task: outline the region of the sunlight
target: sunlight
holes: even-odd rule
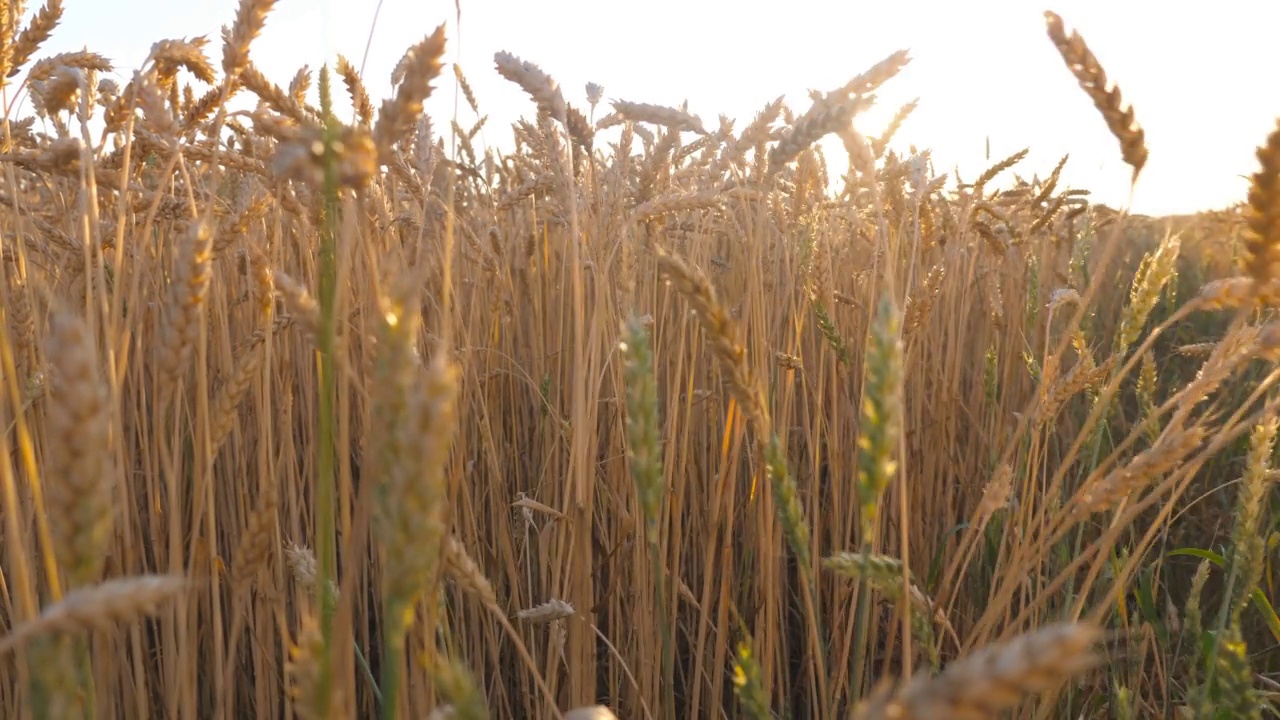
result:
[[[1043,6],[1020,1],[873,3],[805,0],[753,11],[725,0],[655,0],[642,6],[606,5],[587,1],[462,3],[460,33],[453,3],[384,0],[369,52],[365,80],[373,97],[383,97],[390,87],[388,76],[403,50],[442,22],[448,22],[447,61],[461,63],[492,128],[502,128],[531,110],[527,100],[493,71],[493,53],[504,50],[538,64],[563,84],[568,100],[585,106],[585,83],[598,82],[604,87],[603,112],[613,98],[675,106],[685,102],[712,127],[721,113],[745,123],[766,103],[782,94],[795,107],[805,107],[809,90],[833,88],[895,50],[909,48],[913,61],[861,122],[864,135],[874,136],[901,105],[918,96],[921,104],[894,139],[893,148],[928,147],[938,170],[973,177],[991,161],[1030,147],[1025,172],[1046,172],[1069,152],[1064,179],[1073,186],[1091,188],[1095,200],[1116,207],[1128,201],[1128,178],[1113,140],[1072,86],[1074,82],[1043,37]],[[1171,5],[1145,0],[1122,3],[1080,0],[1060,9],[1070,26],[1086,28],[1089,41],[1147,131],[1153,159],[1134,199],[1134,212],[1161,214],[1220,208],[1241,200],[1256,146],[1280,111],[1280,95],[1249,90],[1248,75],[1232,69],[1273,63],[1269,32],[1280,23],[1280,5],[1235,0],[1211,5]],[[133,0],[129,14],[96,0],[67,0],[67,17],[50,42],[50,52],[88,47],[113,59],[124,74],[138,65],[154,37],[211,36],[234,15],[232,2],[177,5],[159,0]],[[331,0],[325,3],[280,2],[255,50],[255,60],[269,77],[288,77],[304,63],[316,68],[339,51],[359,67],[378,3]],[[451,117],[457,108],[464,125],[473,121],[447,75],[426,108],[435,118]],[[509,134],[496,131],[482,139],[504,150]],[[842,165],[843,151],[829,140],[823,147]]]

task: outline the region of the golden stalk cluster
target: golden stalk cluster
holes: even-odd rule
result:
[[[1160,222],[1105,208],[1066,183],[1066,156],[1042,176],[1027,173],[1028,147],[961,178],[936,173],[930,153],[901,141],[921,100],[905,101],[882,129],[867,128],[865,113],[911,60],[903,49],[800,107],[769,99],[749,121],[706,122],[684,106],[609,98],[592,82],[578,100],[549,70],[501,50],[487,69],[529,104],[508,153],[487,146],[484,88],[451,62],[460,107],[451,119],[426,113],[451,49],[443,23],[403,53],[382,103],[346,55],[276,82],[253,59],[274,2],[242,0],[217,39],[159,39],[133,73],[88,50],[39,56],[63,19],[62,1],[0,7],[0,81],[15,99],[0,136],[0,655],[0,715],[6,717],[603,718],[805,717],[954,718],[1091,716],[1113,701],[1117,713],[1261,716],[1265,698],[1253,654],[1279,639],[1270,556],[1280,328],[1263,310],[1280,302],[1280,127],[1263,142],[1247,196],[1233,211]],[[1149,157],[1144,131],[1083,39],[1050,11],[1047,36],[1115,136],[1136,182]],[[827,135],[843,140],[842,182],[830,187]],[[1234,507],[1199,501],[1231,489]]]

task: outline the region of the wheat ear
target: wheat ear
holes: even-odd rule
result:
[[[82,586],[97,580],[102,571],[113,527],[112,482],[115,478],[110,443],[110,392],[102,373],[94,339],[88,326],[80,317],[66,312],[53,315],[48,354],[56,376],[47,417],[47,431],[52,442],[47,456],[48,468],[45,478],[55,557],[66,569],[70,587]]]
[[[1102,630],[1089,625],[1061,623],[1047,626],[956,661],[937,677],[917,676],[900,693],[896,701],[889,703],[882,717],[904,720],[923,720],[937,718],[961,718],[966,719],[995,718],[999,712],[1015,706],[1026,694],[1049,692],[1071,677],[1092,667],[1097,660],[1092,648],[1102,635]]]
[[[1257,150],[1256,156],[1261,166],[1251,177],[1246,214],[1248,229],[1245,241],[1245,255],[1244,270],[1260,287],[1267,288],[1272,280],[1280,275],[1280,120],[1275,129],[1269,136],[1265,144]]]
[[[105,581],[97,585],[71,591],[60,601],[45,608],[39,616],[20,625],[0,641],[0,655],[38,636],[50,633],[72,633],[110,630],[118,624],[156,613],[160,605],[176,597],[188,587],[184,577],[169,575],[145,575]]]
[[[1060,16],[1051,11],[1045,11],[1048,35],[1070,70],[1101,113],[1109,129],[1121,144],[1123,160],[1133,168],[1133,181],[1137,179],[1148,158],[1144,130],[1137,124],[1132,106],[1124,106],[1119,87],[1109,86],[1106,73],[1081,36],[1075,31],[1067,34]]]

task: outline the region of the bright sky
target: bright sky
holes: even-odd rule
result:
[[[560,82],[567,99],[586,111],[584,83],[603,84],[606,99],[595,115],[607,113],[609,98],[688,107],[713,128],[720,113],[739,118],[739,129],[767,102],[783,94],[798,112],[808,107],[808,89],[831,90],[897,49],[910,49],[912,64],[878,92],[879,103],[857,126],[873,137],[899,106],[917,96],[921,104],[896,137],[894,147],[930,147],[939,172],[959,171],[969,181],[985,168],[988,137],[993,161],[1029,146],[1032,154],[1018,167],[1025,176],[1046,175],[1063,154],[1070,153],[1064,181],[1093,191],[1094,200],[1117,207],[1127,204],[1129,172],[1112,137],[1044,34],[1043,10],[1051,8],[1063,15],[1068,30],[1078,29],[1135,108],[1152,153],[1130,206],[1135,212],[1157,214],[1221,208],[1245,198],[1246,176],[1258,168],[1253,154],[1280,117],[1280,94],[1261,80],[1265,68],[1275,67],[1274,32],[1280,25],[1280,1],[1259,0],[1171,3],[1148,0],[1060,0],[1053,7],[1026,0],[915,1],[793,0],[772,3],[719,0],[651,0],[633,4],[600,0],[462,0],[460,33],[452,0],[384,0],[374,28],[377,0],[279,0],[251,54],[267,75],[284,87],[303,63],[315,69],[341,51],[359,68],[372,27],[373,35],[364,77],[376,104],[390,93],[389,73],[406,48],[446,22],[447,62],[459,61],[489,119],[481,139],[492,147],[510,148],[510,121],[533,113],[529,98],[493,70],[493,52],[504,50],[536,63]],[[239,0],[64,0],[65,19],[41,54],[88,48],[114,60],[123,81],[140,65],[155,40],[208,34],[215,63],[221,58],[219,27],[233,20]],[[427,107],[444,131],[455,108],[455,83],[447,67]],[[459,98],[459,122],[468,128],[476,118]],[[833,164],[843,167],[843,153],[833,144]]]

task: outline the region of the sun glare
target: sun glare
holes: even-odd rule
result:
[[[376,2],[279,2],[253,56],[268,77],[288,77],[305,63],[314,69],[340,52],[359,67],[370,39],[365,80],[373,97],[385,97],[399,53],[444,21],[449,25],[446,61],[461,64],[495,130],[528,112],[527,99],[494,71],[493,54],[502,50],[538,64],[561,83],[569,101],[586,106],[586,83],[600,83],[604,94],[597,118],[617,99],[679,107],[684,102],[711,127],[722,113],[743,124],[772,99],[783,95],[792,107],[804,108],[810,90],[828,91],[895,50],[909,49],[912,61],[858,123],[862,133],[873,138],[903,104],[919,97],[919,105],[894,138],[894,149],[927,148],[937,170],[971,178],[993,161],[1029,147],[1026,167],[1047,171],[1069,153],[1063,177],[1071,186],[1091,189],[1094,200],[1119,208],[1129,201],[1128,175],[1114,142],[1043,35],[1043,6],[1018,0],[980,0],[971,3],[802,1],[753,5],[718,0],[654,0],[641,6],[572,0],[460,2],[460,26],[455,3],[384,0],[374,26]],[[1254,150],[1280,112],[1280,95],[1250,88],[1251,69],[1274,65],[1272,32],[1280,23],[1280,4],[1236,0],[1207,4],[1078,0],[1065,11],[1072,26],[1088,28],[1088,41],[1146,130],[1152,159],[1133,197],[1132,211],[1151,214],[1184,213],[1224,207],[1244,200],[1245,176],[1254,169]],[[223,3],[176,4],[161,0],[130,0],[126,14],[114,2],[67,0],[67,15],[48,45],[51,52],[90,47],[116,61],[123,82],[157,37],[211,36],[228,17]],[[452,117],[456,108],[466,126],[475,121],[447,75],[426,108],[436,118]],[[510,133],[482,131],[480,143],[507,150]],[[838,159],[844,151],[830,139],[823,148]]]

